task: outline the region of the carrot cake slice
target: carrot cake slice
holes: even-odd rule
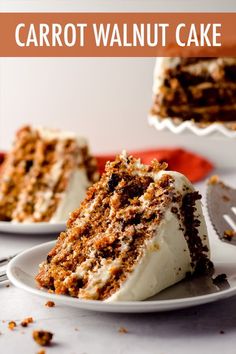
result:
[[[1,169],[0,180],[0,221],[25,222],[60,221],[67,220],[70,211],[78,207],[81,201],[85,196],[87,188],[98,178],[95,159],[90,155],[87,142],[82,138],[77,138],[74,133],[27,126],[25,126],[17,132],[14,144],[10,152],[7,156]]]
[[[226,58],[222,57],[208,58],[186,58],[175,57],[171,58],[157,58],[154,75],[154,82],[153,89],[154,101],[151,114],[164,118],[168,117],[173,118],[178,118],[182,120],[193,120],[197,122],[209,123],[217,121],[222,122],[229,122],[236,121],[236,58]]]
[[[186,274],[197,272],[206,272],[210,269],[208,236],[200,201],[201,197],[184,175],[166,170],[166,163],[161,164],[154,160],[150,166],[141,164],[140,160],[129,156],[124,153],[116,158],[114,162],[107,163],[105,172],[97,183],[90,187],[86,197],[79,208],[72,213],[67,225],[67,230],[61,233],[54,248],[50,251],[45,262],[40,265],[39,273],[36,277],[39,286],[59,294],[64,294],[83,299],[103,300],[108,301],[143,300],[159,292],[163,289],[185,278]]]

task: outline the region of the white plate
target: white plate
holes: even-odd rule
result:
[[[15,257],[9,264],[7,270],[7,274],[11,282],[16,286],[36,295],[70,306],[83,309],[107,312],[130,313],[153,312],[166,311],[198,305],[211,302],[232,296],[236,294],[236,250],[226,255],[225,262],[215,262],[216,274],[226,273],[230,287],[228,289],[220,290],[212,284],[212,279],[204,277],[183,281],[165,290],[154,297],[145,301],[106,303],[106,302],[90,300],[81,300],[67,296],[51,294],[46,291],[37,288],[34,278],[38,271],[38,264],[45,260],[47,254],[54,245],[56,241],[52,241],[32,248]]]
[[[4,221],[0,221],[0,232],[12,233],[19,234],[45,234],[58,233],[64,231],[66,227],[66,222],[51,223],[47,222],[29,223],[15,223]]]
[[[189,133],[193,133],[198,136],[210,136],[224,138],[229,138],[236,139],[236,131],[229,128],[232,123],[214,123],[207,125],[202,125],[193,121],[188,120],[186,121],[182,121],[177,119],[165,118],[163,119],[156,115],[149,115],[148,120],[150,125],[155,127],[159,131],[168,130],[176,134]]]

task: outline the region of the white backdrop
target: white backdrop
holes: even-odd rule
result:
[[[91,142],[94,151],[108,151],[126,148],[135,148],[155,144],[157,134],[148,127],[146,117],[151,105],[151,94],[153,63],[153,59],[98,58],[72,59],[39,59],[12,59],[2,60],[1,83],[1,123],[0,135],[1,147],[8,146],[14,131],[17,127],[27,122],[49,126],[75,130],[78,134],[87,136]]]

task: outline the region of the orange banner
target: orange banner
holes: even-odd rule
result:
[[[0,13],[0,57],[146,57],[165,56],[200,57],[227,56],[236,56],[236,42],[235,38],[236,28],[236,13]]]

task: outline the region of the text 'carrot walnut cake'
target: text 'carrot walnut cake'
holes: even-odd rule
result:
[[[124,154],[117,157],[115,161],[107,163],[105,172],[97,183],[90,187],[86,198],[78,209],[72,213],[67,225],[67,231],[61,233],[54,248],[49,253],[46,261],[42,263],[36,279],[39,285],[58,294],[65,294],[82,299],[91,299],[111,301],[134,300],[143,300],[157,293],[163,289],[185,278],[186,274],[197,272],[207,272],[210,265],[208,240],[206,226],[201,208],[200,197],[186,177],[176,172],[165,171],[165,164],[160,164],[155,160],[148,166],[141,164],[139,160]]]
[[[65,221],[68,217],[70,212],[80,205],[80,201],[84,199],[87,188],[97,179],[96,162],[94,158],[90,155],[86,141],[82,138],[77,138],[74,133],[26,126],[17,132],[12,150],[8,153],[0,172],[0,220],[16,222]]]

